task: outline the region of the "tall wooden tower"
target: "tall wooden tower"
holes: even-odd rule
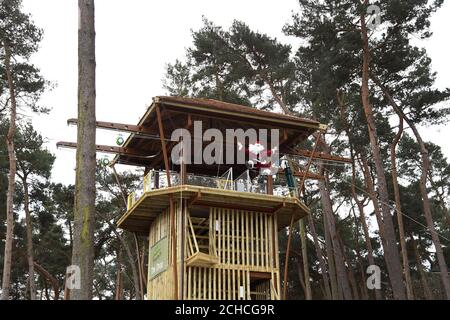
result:
[[[212,100],[157,96],[137,126],[128,126],[119,128],[132,133],[121,148],[117,148],[114,163],[146,167],[142,188],[128,197],[128,210],[118,222],[119,227],[148,237],[149,246],[147,298],[153,299],[280,299],[280,271],[278,231],[307,215],[309,210],[288,187],[283,170],[272,175],[262,177],[259,170],[249,168],[248,163],[232,164],[188,161],[177,163],[170,156],[179,143],[171,139],[174,130],[182,128],[191,135],[191,145],[183,144],[185,149],[190,149],[190,159],[198,158],[198,146],[202,149],[212,141],[203,141],[202,134],[209,129],[215,129],[226,137],[228,130],[246,130],[277,129],[279,133],[279,155],[298,154],[309,157],[309,152],[298,153],[296,147],[314,133],[325,128],[317,122],[296,117],[267,112],[247,107]],[[293,175],[300,180],[310,177],[315,178],[313,174],[294,170]],[[222,145],[234,145],[238,151],[239,141],[226,139]],[[200,122],[202,130],[200,138],[197,131]],[[100,123],[99,127],[108,128],[108,123]],[[248,148],[245,142],[239,147]],[[223,159],[227,156],[220,154]]]
[[[313,133],[324,128],[318,122],[210,100],[167,97],[157,97],[138,125],[148,135],[159,136],[159,140],[133,135],[125,142],[124,148],[131,152],[116,156],[115,163],[145,166],[146,172],[142,193],[129,195],[128,210],[118,222],[119,227],[130,231],[148,235],[149,243],[148,278],[147,299],[280,299],[280,269],[278,241],[278,231],[308,214],[308,208],[288,190],[287,185],[276,185],[279,179],[268,176],[258,176],[258,170],[251,170],[244,164],[188,164],[173,164],[170,153],[178,142],[170,140],[173,130],[184,128],[192,134],[192,144],[198,143],[199,138],[195,133],[194,123],[201,121],[203,131],[213,128],[219,130],[226,137],[226,129],[278,129],[280,133],[279,144],[280,154],[295,152],[295,147]],[[223,141],[229,144],[237,141]],[[293,175],[302,176],[298,172]]]

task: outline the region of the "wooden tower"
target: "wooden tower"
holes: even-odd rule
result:
[[[118,163],[145,166],[146,172],[142,193],[129,195],[128,210],[118,222],[118,226],[130,231],[148,235],[149,243],[148,278],[147,299],[280,299],[280,269],[278,241],[278,231],[308,214],[308,208],[289,192],[280,192],[284,186],[275,186],[272,176],[258,178],[260,183],[254,183],[257,173],[249,171],[245,165],[222,165],[191,164],[175,165],[171,163],[170,152],[177,142],[169,140],[174,129],[183,128],[194,134],[193,122],[201,120],[203,130],[213,128],[225,133],[226,129],[277,129],[281,132],[280,143],[280,154],[294,152],[295,147],[313,133],[324,128],[318,122],[277,114],[211,100],[164,97],[157,97],[138,125],[148,135],[159,136],[159,140],[133,135],[123,145],[130,153],[118,155],[114,161]]]
[[[137,126],[98,122],[97,126],[104,129],[113,129],[130,132],[130,136],[120,148],[98,146],[97,151],[117,153],[113,163],[145,167],[145,175],[142,188],[128,196],[128,210],[117,223],[119,227],[148,237],[149,249],[147,299],[280,299],[280,271],[278,231],[307,215],[309,210],[286,185],[282,169],[278,177],[271,176],[259,176],[259,170],[250,170],[246,164],[233,165],[174,163],[171,159],[171,153],[179,141],[171,141],[172,131],[183,127],[194,136],[192,144],[198,143],[195,133],[195,124],[201,122],[203,131],[213,128],[222,132],[225,138],[227,129],[279,129],[279,155],[292,154],[325,159],[326,155],[316,155],[312,152],[298,150],[297,146],[314,133],[323,130],[324,126],[317,122],[301,118],[262,111],[248,107],[211,100],[170,97],[156,97]],[[308,167],[305,171],[294,170],[293,176],[303,181],[307,178],[321,178],[308,172]],[[59,143],[63,146],[70,147],[68,143]],[[208,145],[204,141],[200,141],[201,146]]]

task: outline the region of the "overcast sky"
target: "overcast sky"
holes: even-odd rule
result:
[[[165,95],[162,85],[165,64],[184,56],[185,50],[191,43],[191,30],[202,26],[202,14],[217,24],[227,28],[234,19],[242,20],[252,28],[277,38],[296,47],[296,39],[284,36],[281,30],[284,24],[290,19],[292,10],[297,11],[297,0],[272,1],[264,0],[230,0],[222,1],[200,0],[167,0],[163,1],[137,0],[120,1],[116,0],[96,0],[97,62],[97,120],[135,124],[144,113],[153,96]],[[78,0],[24,0],[24,10],[32,14],[37,25],[44,29],[44,38],[39,51],[33,58],[33,62],[39,67],[46,78],[57,85],[53,91],[44,94],[42,104],[53,109],[51,114],[32,118],[35,128],[49,139],[48,147],[57,157],[53,174],[54,181],[69,184],[74,184],[75,150],[56,150],[56,141],[76,142],[76,128],[66,126],[67,119],[77,117],[77,46]],[[450,5],[448,0],[432,20],[433,38],[423,43],[433,61],[433,69],[438,72],[437,87],[442,88],[450,86],[450,77],[448,56]],[[422,133],[425,138],[441,145],[446,155],[450,157],[450,129],[444,126],[432,128],[423,128]],[[98,131],[97,144],[114,145],[116,137],[114,133]]]

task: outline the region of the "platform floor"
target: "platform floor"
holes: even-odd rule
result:
[[[278,218],[278,226],[280,229],[289,225],[291,221],[292,214],[294,214],[294,222],[309,214],[309,210],[307,206],[294,197],[285,197],[253,193],[186,185],[168,188],[153,190],[145,193],[121,218],[117,223],[118,227],[133,232],[144,234],[148,234],[151,223],[164,210],[169,207],[169,197],[172,196],[175,201],[182,199],[187,199],[190,207],[213,207],[228,208],[259,212],[264,212],[276,214]]]

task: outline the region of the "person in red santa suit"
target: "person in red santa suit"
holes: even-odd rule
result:
[[[278,172],[279,168],[277,163],[273,163],[272,156],[277,153],[279,147],[274,147],[273,149],[267,150],[266,146],[259,141],[257,141],[253,144],[249,144],[248,148],[245,148],[245,152],[249,157],[246,166],[251,170],[260,170],[260,174],[265,176],[270,175],[274,175]],[[238,150],[241,151],[244,147],[242,143],[238,141]]]

